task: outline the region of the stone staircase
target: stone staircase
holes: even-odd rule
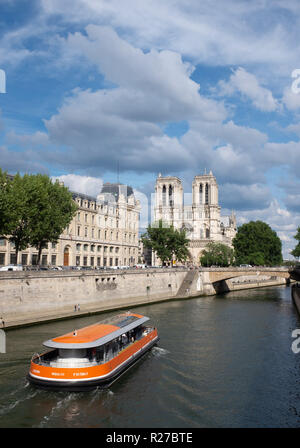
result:
[[[195,278],[198,277],[198,270],[189,270],[186,275],[181,285],[178,290],[176,297],[181,298],[185,297],[189,297],[192,295],[191,292],[191,288]]]

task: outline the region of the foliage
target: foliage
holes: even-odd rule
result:
[[[31,176],[30,194],[31,200],[31,205],[29,214],[30,218],[30,245],[38,248],[38,258],[37,263],[39,263],[42,249],[49,242],[56,243],[60,235],[71,221],[77,209],[76,205],[72,199],[72,196],[67,187],[61,186],[57,180],[54,184],[48,176],[39,174],[35,176]]]
[[[0,171],[0,234],[6,236],[9,240],[15,244],[16,256],[20,250],[25,250],[29,245],[38,248],[38,262],[39,264],[42,249],[49,242],[57,242],[60,235],[72,219],[77,208],[68,189],[57,182],[53,183],[48,176],[39,174],[35,175],[25,175],[22,177],[17,173],[11,181],[4,172]]]
[[[174,226],[169,226],[161,220],[159,222],[148,226],[147,231],[142,237],[142,241],[145,247],[150,248],[155,252],[162,262],[164,264],[173,260],[184,261],[189,257],[188,245],[189,241],[186,237],[186,233],[184,229],[180,230],[174,229]]]
[[[232,264],[234,260],[234,253],[233,249],[226,245],[222,243],[214,242],[209,242],[206,248],[202,253],[200,260],[201,265],[208,267],[214,265],[224,267],[226,267]]]
[[[261,221],[251,221],[251,222],[244,224],[238,228],[237,234],[233,240],[233,244],[235,252],[236,262],[238,264],[263,265],[268,266],[274,266],[282,263],[282,243],[275,231],[273,231],[269,225]]]
[[[295,248],[291,251],[291,253],[294,257],[299,258],[300,256],[300,227],[298,227],[297,232],[297,233],[294,237],[298,242],[298,243]]]

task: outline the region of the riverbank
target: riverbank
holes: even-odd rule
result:
[[[139,305],[164,301],[216,294],[222,292],[244,289],[281,285],[286,283],[285,279],[272,276],[269,278],[256,276],[251,278],[241,277],[242,281],[232,279],[216,283],[209,281],[209,272],[205,270],[189,270],[185,268],[169,269],[154,269],[103,271],[68,271],[10,272],[0,273],[0,326],[7,329],[55,320],[71,318],[117,309],[128,308]]]

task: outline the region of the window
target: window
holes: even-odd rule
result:
[[[16,255],[15,253],[11,253],[10,256],[10,264],[17,264],[17,260]]]
[[[205,204],[208,204],[209,202],[209,186],[206,182],[205,187]]]
[[[80,266],[80,256],[76,256],[76,266]]]
[[[52,255],[51,258],[51,263],[54,267],[56,264],[56,255]]]
[[[162,205],[165,206],[166,204],[166,187],[167,186],[163,185],[162,192]]]
[[[0,265],[4,265],[5,263],[5,253],[0,253]]]
[[[87,266],[87,257],[85,257],[87,256],[83,257],[83,265],[86,266]]]
[[[95,246],[96,245],[91,245],[91,251],[94,252]]]
[[[202,204],[203,202],[203,184],[201,183],[199,187],[199,203]]]
[[[88,251],[88,244],[84,244],[84,251]]]
[[[76,245],[76,250],[79,251],[81,250],[81,245],[82,244],[78,243]]]
[[[101,245],[98,245],[97,248],[97,252],[100,252],[101,250]]]
[[[47,255],[42,255],[42,265],[45,266],[47,265]]]
[[[77,236],[80,236],[80,226],[78,226],[77,229]]]
[[[173,195],[173,189],[172,185],[169,185],[169,205],[171,208],[174,204]]]
[[[26,254],[22,254],[21,261],[22,265],[27,265],[28,257],[28,255]]]
[[[4,238],[0,238],[0,246],[6,246],[6,239]]]
[[[85,237],[89,236],[88,235],[88,230],[86,226],[85,228]]]

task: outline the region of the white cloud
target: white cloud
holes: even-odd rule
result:
[[[250,100],[256,108],[262,111],[274,111],[279,108],[279,104],[273,96],[271,91],[260,85],[257,79],[254,74],[248,73],[244,68],[240,67],[236,69],[230,77],[229,81],[220,81],[219,83],[220,95],[229,96],[233,95],[237,91]]]
[[[288,110],[295,111],[299,109],[300,109],[300,92],[298,93],[297,93],[292,90],[292,81],[291,79],[291,84],[284,89],[282,100]]]
[[[54,181],[57,179],[70,189],[70,191],[84,194],[95,197],[99,194],[102,188],[103,182],[101,178],[92,177],[88,176],[84,176],[73,174],[66,174],[68,175],[52,176],[52,180]]]

